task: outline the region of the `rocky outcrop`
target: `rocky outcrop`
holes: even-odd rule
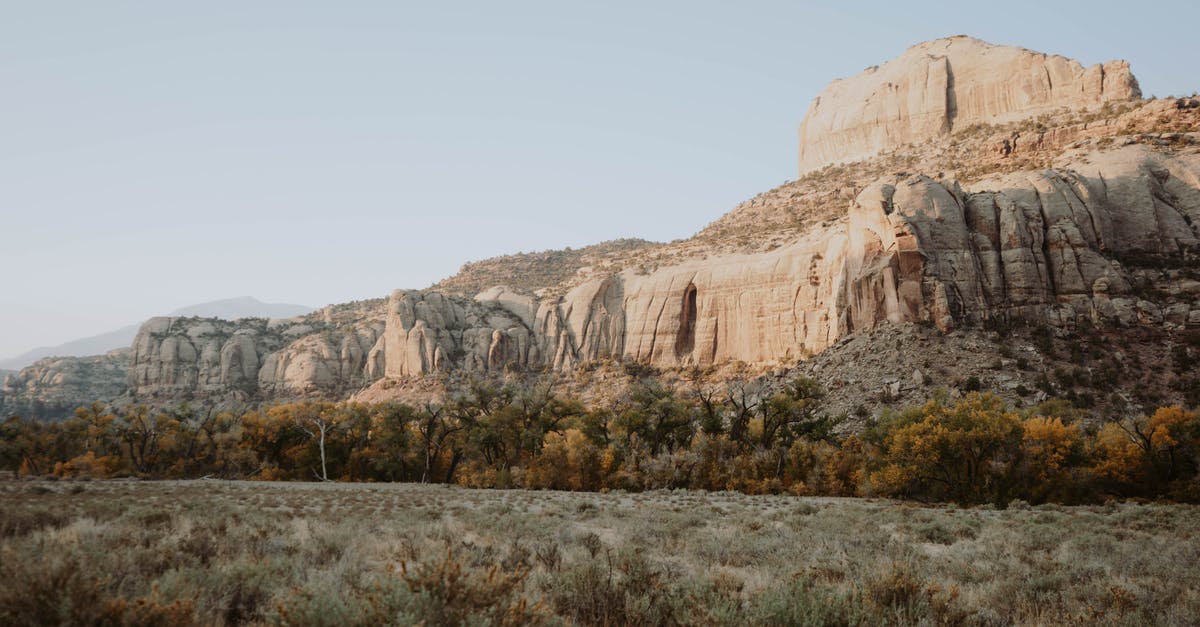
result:
[[[1082,319],[1130,324],[1139,299],[1132,295],[1128,270],[1118,260],[1127,254],[1149,254],[1170,257],[1200,247],[1200,199],[1196,182],[1200,172],[1200,158],[1163,156],[1142,146],[1131,146],[1095,155],[1071,169],[1018,173],[976,183],[969,191],[920,176],[882,182],[863,191],[852,210],[849,228],[865,241],[867,257],[890,260],[904,320],[930,320],[945,330],[963,322],[1015,317],[1070,327]],[[887,303],[893,281],[884,277],[884,298],[867,298],[866,302]],[[856,316],[852,308],[851,315],[859,328],[880,315]],[[865,232],[854,227],[858,224],[869,225]]]
[[[299,338],[277,351],[265,355],[257,377],[259,393],[269,396],[288,396],[315,392],[336,393],[359,388],[380,376],[379,363],[370,359],[382,335],[384,325],[379,322],[371,322],[337,332],[312,334]]]
[[[155,317],[142,324],[131,347],[96,357],[69,357],[46,359],[6,377],[0,392],[0,409],[6,415],[19,415],[45,419],[61,419],[69,416],[76,407],[98,400],[121,406],[132,404],[169,405],[184,401],[196,401],[231,407],[262,401],[284,400],[313,395],[338,397],[363,387],[383,376],[382,343],[383,328],[382,300],[333,306],[303,317],[284,319],[247,318],[235,320],[193,317]]]
[[[1187,291],[1170,303],[1154,303],[1134,294],[1132,274],[1119,260],[1129,253],[1177,258],[1200,245],[1200,154],[1170,155],[1134,144],[1107,151],[1094,151],[1060,169],[1008,174],[969,185],[917,175],[887,177],[863,189],[841,220],[811,230],[788,245],[765,253],[696,257],[644,273],[632,268],[586,280],[559,294],[534,295],[499,285],[469,298],[428,291],[401,290],[391,294],[380,320],[318,331],[311,323],[244,322],[227,328],[209,321],[160,319],[147,324],[134,350],[132,379],[135,394],[235,388],[267,397],[353,389],[381,378],[404,379],[454,371],[567,370],[593,360],[621,359],[668,367],[740,361],[758,364],[788,362],[822,351],[846,335],[886,323],[925,322],[942,329],[1017,318],[1067,328],[1085,321],[1118,325],[1170,319],[1181,326],[1200,319],[1200,306]]]
[[[530,356],[530,331],[522,320],[505,308],[500,301],[474,301],[440,294],[401,290],[393,293],[389,301],[383,341],[384,375],[392,377],[419,376],[435,372],[461,368],[469,370],[501,370],[508,366],[526,368],[540,363],[539,355]]]
[[[385,334],[385,374],[395,378],[458,368],[492,370],[510,367],[567,369],[591,359],[622,358],[666,367],[738,360],[755,363],[785,361],[821,351],[846,334],[883,323],[929,322],[944,330],[994,319],[1021,319],[1067,327],[1085,319],[1095,323],[1134,324],[1141,308],[1163,309],[1131,294],[1130,272],[1118,260],[1128,253],[1175,256],[1200,246],[1196,225],[1200,225],[1200,157],[1163,155],[1138,144],[1111,151],[1093,154],[1069,168],[1013,174],[977,183],[969,188],[919,175],[883,179],[861,191],[842,222],[812,231],[792,244],[764,254],[728,255],[696,259],[643,274],[628,270],[581,284],[560,297],[539,299],[501,287],[481,292],[474,303],[434,293],[398,292],[392,296]],[[1200,302],[1175,304],[1180,319],[1200,316]]]
[[[284,398],[309,394],[336,394],[361,387],[383,374],[379,346],[385,325],[378,313],[378,303],[346,313],[322,310],[305,317],[279,320],[252,318],[231,321],[209,318],[153,318],[143,324],[133,344],[129,369],[129,391],[135,399],[171,398],[195,395],[232,395],[241,399]]]
[[[593,277],[555,293],[532,294],[504,286],[491,287],[470,298],[429,291],[398,290],[387,300],[323,310],[302,318],[282,320],[251,319],[155,318],[142,325],[128,358],[128,394],[132,403],[230,397],[249,402],[317,395],[344,396],[380,380],[413,379],[450,371],[569,370],[591,361],[617,359],[671,367],[740,361],[758,364],[789,363],[820,352],[851,334],[889,323],[925,322],[942,330],[1018,318],[1067,329],[1083,322],[1106,325],[1151,325],[1172,330],[1200,326],[1200,283],[1185,272],[1152,275],[1155,297],[1140,291],[1147,271],[1121,262],[1133,257],[1164,259],[1184,268],[1200,244],[1200,151],[1167,152],[1136,142],[1118,148],[1081,152],[1054,169],[1003,174],[965,186],[921,175],[887,176],[862,189],[840,219],[809,230],[787,245],[767,252],[696,256],[649,271],[631,268]],[[4,408],[32,408],[34,400],[62,415],[81,402],[120,395],[126,368],[111,356],[105,375],[83,377],[69,359],[45,364],[10,378],[4,389]]]
[[[14,374],[6,375],[0,388],[0,419],[15,415],[33,419],[58,420],[70,416],[75,408],[93,400],[114,398],[124,392],[130,349],[119,349],[99,356],[85,357],[51,357],[42,359]]]
[[[1072,122],[1071,132],[1029,134],[1002,155],[988,149],[987,161],[964,163],[962,151],[947,156],[945,136],[960,125],[1007,120],[1065,106],[1087,107],[1137,95],[1137,86],[1124,63],[1084,68],[1068,60],[959,37],[916,46],[899,59],[833,86],[814,104],[803,130],[821,163],[885,149],[897,142],[932,142],[912,149],[924,174],[893,174],[892,153],[874,160],[824,194],[825,175],[777,190],[738,220],[767,222],[766,230],[723,229],[741,239],[762,239],[765,245],[730,249],[706,236],[669,244],[612,243],[570,254],[540,253],[472,264],[462,280],[446,280],[440,289],[395,291],[388,299],[335,306],[288,320],[183,318],[152,318],[139,331],[128,361],[128,401],[153,403],[195,399],[276,401],[308,396],[343,397],[363,391],[412,390],[428,377],[456,371],[570,370],[593,361],[624,360],[668,368],[736,363],[793,365],[861,331],[913,322],[944,331],[1020,319],[1067,330],[1078,325],[1151,325],[1158,331],[1200,327],[1200,277],[1194,270],[1200,245],[1200,119],[1191,108],[1151,103]],[[772,214],[792,214],[794,228],[770,229]],[[972,170],[968,184],[938,173]],[[488,285],[508,275],[509,285]]]
[[[979,123],[996,124],[1028,118],[1063,108],[1073,109],[1094,108],[1108,102],[1141,97],[1138,85],[1125,61],[1115,61],[1086,68],[1074,60],[1009,46],[996,46],[964,35],[917,44],[897,58],[851,78],[833,81],[813,100],[800,127],[799,175],[831,164],[859,160],[907,143],[919,143]]]

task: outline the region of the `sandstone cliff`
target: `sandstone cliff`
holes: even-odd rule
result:
[[[37,419],[56,420],[70,416],[76,407],[100,399],[111,399],[123,393],[126,387],[126,375],[129,359],[129,349],[119,349],[99,356],[85,357],[50,357],[42,359],[16,373],[7,375],[0,386],[0,420],[13,414]]]
[[[1069,330],[1082,323],[1123,326],[1147,324],[1171,330],[1200,325],[1200,283],[1186,274],[1157,273],[1147,279],[1147,270],[1120,263],[1128,255],[1153,255],[1186,263],[1188,251],[1200,248],[1200,154],[1167,155],[1136,143],[1107,151],[1091,151],[1069,168],[1007,174],[968,185],[916,175],[885,177],[862,190],[841,218],[768,252],[697,256],[644,273],[634,268],[593,277],[555,295],[538,296],[498,285],[471,298],[426,291],[399,290],[386,301],[355,309],[339,322],[320,317],[279,321],[158,318],[144,324],[129,356],[129,395],[136,401],[230,397],[249,402],[312,395],[341,396],[378,382],[459,371],[566,370],[597,360],[633,360],[665,368],[735,362],[788,364],[824,350],[846,335],[888,323],[928,322],[945,331],[990,321],[1020,319]],[[81,391],[78,400],[119,393],[114,389]],[[1144,285],[1155,285],[1157,294],[1145,294]]]
[[[917,145],[804,177],[743,204],[693,239],[657,245],[631,240],[571,251],[519,255],[466,265],[462,274],[427,290],[397,290],[388,299],[334,306],[287,321],[154,318],[142,326],[129,356],[127,401],[134,403],[206,398],[258,402],[307,396],[380,398],[407,393],[411,383],[457,372],[572,371],[582,365],[621,359],[667,369],[741,364],[792,366],[863,331],[916,323],[945,332],[1025,322],[1065,333],[1077,328],[1146,328],[1169,333],[1200,327],[1200,273],[1195,270],[1200,244],[1200,104],[1193,100],[1139,102],[1096,110],[1041,115],[1036,123],[1019,118],[1065,107],[1089,107],[1136,96],[1136,82],[1122,63],[1087,69],[1065,59],[954,37],[915,47],[902,57],[851,81],[834,82],[827,95],[915,87],[913,58],[936,58],[944,76],[952,108],[927,108],[933,97],[912,97],[901,121],[848,107],[842,139],[822,146],[845,153],[820,159],[853,158],[859,144],[881,150],[900,141]],[[978,338],[947,346],[948,354],[977,344]],[[863,128],[867,113],[880,123]],[[1008,119],[1007,126],[979,126]]]
[[[507,367],[567,369],[590,359],[623,358],[666,367],[736,360],[758,363],[791,360],[820,351],[845,334],[887,322],[929,322],[946,331],[960,324],[1017,318],[1070,329],[1080,321],[1129,325],[1144,319],[1161,320],[1167,308],[1131,293],[1131,273],[1117,259],[1132,253],[1179,256],[1200,246],[1200,154],[1165,155],[1136,144],[1093,154],[1069,168],[1006,175],[967,187],[921,175],[887,178],[863,189],[842,220],[767,253],[722,255],[689,260],[642,275],[631,269],[581,283],[561,296],[539,299],[503,288],[482,292],[475,303],[434,293],[398,292],[390,300],[384,343],[385,375],[401,377],[452,369],[496,370]],[[1171,324],[1200,321],[1200,304],[1189,290],[1170,309]]]
[[[299,318],[277,319],[250,318],[232,321],[209,318],[158,317],[144,323],[135,338],[130,356],[128,379],[130,395],[138,399],[165,398],[227,394],[242,400],[312,394],[337,394],[361,386],[382,374],[381,364],[371,364],[372,352],[384,330],[377,300],[357,304],[329,307]]]
[[[1140,98],[1140,91],[1126,61],[1115,61],[1086,68],[1074,60],[1009,46],[996,46],[964,35],[917,44],[897,58],[848,79],[834,81],[814,99],[800,127],[799,171],[801,175],[829,164],[859,160],[907,143],[918,143],[980,123],[994,124],[1032,117],[1062,109],[1095,108],[1107,102]]]

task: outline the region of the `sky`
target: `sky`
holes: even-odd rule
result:
[[[861,3],[747,2],[313,2],[293,1],[120,2],[0,1],[0,269],[0,357],[105,331],[186,305],[239,295],[312,306],[385,296],[394,288],[424,288],[473,259],[635,237],[666,241],[690,236],[743,200],[795,177],[797,127],[812,98],[825,84],[896,56],[919,41],[958,34],[1069,56],[1088,65],[1116,58],[1128,59],[1146,95],[1184,94],[1200,90],[1199,2],[867,2]]]

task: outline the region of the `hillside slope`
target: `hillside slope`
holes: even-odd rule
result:
[[[667,371],[702,369],[715,381],[737,363],[759,373],[800,373],[809,364],[862,371],[846,377],[824,370],[820,378],[875,407],[899,393],[891,362],[846,358],[851,335],[909,346],[913,326],[937,331],[923,341],[939,345],[919,368],[949,383],[983,377],[1032,403],[1031,385],[1050,393],[1079,389],[1039,384],[1067,365],[1049,356],[1028,373],[1004,382],[981,371],[995,363],[990,342],[1004,329],[1060,340],[1103,332],[1137,356],[1142,345],[1183,346],[1200,321],[1200,100],[1141,100],[1124,63],[1077,72],[1072,62],[959,37],[920,45],[916,50],[949,50],[962,114],[951,127],[912,136],[912,114],[879,117],[873,132],[909,134],[906,143],[869,142],[874,156],[850,163],[829,165],[743,203],[690,239],[663,245],[625,239],[580,249],[516,255],[466,264],[461,272],[425,290],[399,290],[384,299],[331,307],[285,323],[248,320],[233,325],[200,318],[154,319],[142,326],[132,348],[126,401],[163,403],[182,398],[259,402],[305,396],[399,398],[417,388],[412,382],[451,374],[551,370],[570,376],[582,365],[616,361],[636,362]],[[992,75],[1001,69],[1028,65],[996,64],[995,58],[1032,60],[1077,77],[1083,91],[1051,88],[1027,101],[1007,99],[1000,110],[966,115],[969,95],[1023,88],[1025,73]],[[827,90],[821,108],[855,111],[857,90]],[[1181,398],[1192,383],[1186,368],[1154,388],[1167,398]],[[920,101],[925,87],[909,80],[888,85],[897,101]],[[875,69],[837,84],[872,83]],[[869,393],[842,382],[869,382]],[[1144,382],[1128,378],[1126,395]],[[984,53],[959,55],[962,46]]]

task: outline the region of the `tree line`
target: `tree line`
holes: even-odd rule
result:
[[[77,409],[70,420],[53,424],[13,417],[0,424],[0,467],[25,475],[65,477],[228,478],[446,483],[474,487],[576,490],[694,489],[838,496],[885,496],[926,501],[1006,504],[1015,498],[1030,502],[1080,503],[1134,497],[1200,501],[1200,415],[1178,406],[1162,407],[1149,414],[1098,421],[1066,401],[1053,400],[1019,412],[987,392],[953,399],[943,392],[923,405],[887,412],[857,434],[838,435],[839,419],[824,412],[822,388],[803,376],[775,389],[744,381],[677,389],[652,376],[640,376],[613,402],[588,404],[559,390],[552,376],[466,379],[443,403],[296,402],[237,412],[204,411],[185,406],[157,412],[140,405],[118,411],[99,402]]]

